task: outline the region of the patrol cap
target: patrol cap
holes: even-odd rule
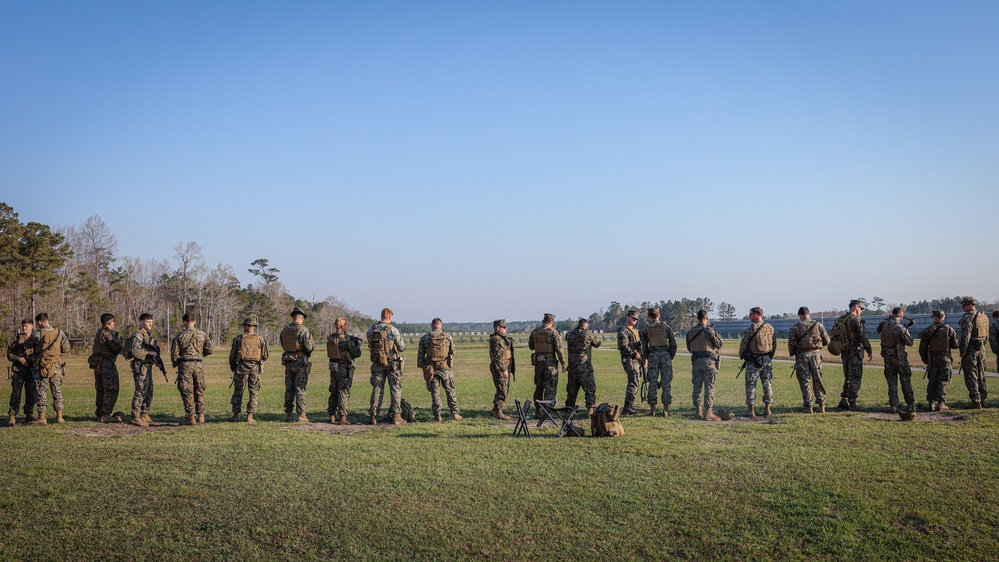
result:
[[[243,320],[242,325],[245,326],[258,326],[258,324],[256,320],[253,316],[248,316]]]
[[[548,322],[554,322],[555,318],[555,315],[551,313],[545,313],[544,315],[543,322],[547,323]]]
[[[968,296],[961,298],[961,306],[973,306],[977,305],[977,301],[974,297]]]
[[[858,299],[852,299],[849,304],[849,308],[851,308],[855,306],[859,306],[862,310],[866,308],[864,304]]]
[[[497,319],[499,320],[494,320],[493,324],[494,328],[506,328],[507,326],[505,319]]]
[[[652,317],[660,314],[660,308],[658,307],[649,307],[647,311],[648,316]]]
[[[304,317],[307,317],[307,315],[300,307],[296,306],[291,312],[290,315],[293,317],[298,314],[300,314]]]
[[[637,320],[638,318],[638,314],[637,310],[628,310],[626,314],[626,316],[631,317]]]

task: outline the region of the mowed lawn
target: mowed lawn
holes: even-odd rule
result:
[[[0,429],[0,447],[6,467],[0,473],[0,558],[7,560],[344,559],[706,559],[807,559],[978,560],[999,558],[999,410],[993,398],[985,411],[953,410],[954,415],[903,422],[886,415],[887,388],[881,369],[866,370],[860,402],[865,412],[800,413],[801,397],[789,363],[775,363],[775,416],[769,423],[692,421],[690,357],[676,357],[672,418],[625,417],[626,436],[616,439],[553,439],[554,429],[540,430],[533,439],[512,438],[512,425],[488,418],[493,393],[485,343],[459,343],[455,369],[463,422],[430,423],[430,398],[415,363],[416,345],[409,347],[403,396],[413,404],[422,423],[345,432],[327,422],[328,373],[318,346],[309,391],[310,427],[283,422],[283,374],[275,348],[266,367],[257,425],[224,422],[230,414],[226,350],[208,359],[208,424],[197,427],[155,426],[147,430],[93,423],[93,379],[82,356],[71,356],[65,386],[67,425]],[[626,383],[611,340],[595,354],[599,401],[622,403]],[[744,410],[743,378],[735,379],[740,361],[723,359],[715,405]],[[176,387],[157,375],[152,414],[156,421],[178,423],[184,411]],[[351,421],[363,421],[370,393],[366,356],[359,361],[350,405]],[[520,345],[520,373],[510,396],[524,399],[534,392],[528,351]],[[824,374],[830,405],[836,404],[843,379],[839,364],[829,363]],[[117,409],[128,412],[133,384],[121,358],[122,385]],[[948,400],[953,407],[968,404],[965,384],[955,377]],[[925,382],[919,372],[914,377],[918,403],[925,404]],[[558,398],[565,399],[565,375],[561,375]]]

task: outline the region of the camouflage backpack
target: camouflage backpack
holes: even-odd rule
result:
[[[131,360],[135,358],[132,354],[132,347],[139,333],[137,332],[127,338],[125,342],[122,353],[123,357],[127,360]]]
[[[374,328],[368,339],[370,354],[370,359],[373,365],[377,365],[381,367],[387,367],[389,364],[389,355],[391,343],[389,336],[389,331],[390,325],[386,324],[382,329]]]
[[[414,411],[410,403],[403,398],[401,401],[401,417],[409,423],[415,423],[416,419]]]
[[[591,420],[591,435],[595,437],[619,437],[624,435],[624,430],[619,418],[622,409],[617,405],[611,406],[607,403],[602,403],[597,407]]]
[[[851,314],[846,314],[836,319],[830,333],[830,343],[828,347],[829,351],[834,355],[839,355],[845,350],[850,348],[853,343],[853,335],[848,324]]]

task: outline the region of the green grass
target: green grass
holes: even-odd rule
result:
[[[464,422],[423,423],[344,434],[299,429],[283,420],[283,375],[277,360],[266,365],[258,425],[227,423],[114,436],[94,436],[92,379],[80,357],[72,357],[65,389],[69,424],[0,429],[0,447],[7,466],[0,474],[0,559],[421,559],[514,558],[592,559],[599,556],[628,559],[995,559],[999,548],[996,463],[999,449],[999,410],[959,412],[967,420],[951,423],[885,421],[863,413],[801,414],[799,390],[786,363],[774,367],[776,424],[691,422],[690,358],[676,358],[673,418],[626,417],[626,436],[619,439],[553,439],[549,428],[532,440],[512,438],[512,427],[486,417],[493,391],[487,368],[485,344],[460,344],[456,372]],[[595,354],[599,401],[622,402],[625,379],[616,352],[602,349]],[[208,360],[208,413],[215,421],[229,416],[225,352]],[[430,419],[430,399],[415,364],[415,345],[409,351],[403,393],[423,420]],[[715,404],[743,408],[743,379],[734,380],[739,361],[723,360]],[[152,410],[155,419],[179,421],[183,411],[177,389],[159,378]],[[317,359],[309,387],[309,415],[324,420],[329,375]],[[870,410],[883,409],[887,396],[881,370],[866,371],[860,404]],[[351,420],[361,421],[368,402],[367,361],[360,360],[350,403]],[[522,375],[513,386],[512,397],[527,398],[534,392],[525,352],[520,355]],[[843,371],[830,364],[825,379],[831,402],[838,398]],[[952,382],[951,402],[958,406],[968,401],[962,382]],[[118,409],[127,411],[133,385],[126,374]],[[917,399],[925,397],[925,382],[915,375]],[[565,398],[563,374],[558,399]]]

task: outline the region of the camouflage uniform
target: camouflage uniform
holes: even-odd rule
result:
[[[327,346],[336,345],[342,358],[337,361],[330,359],[329,365],[330,379],[328,406],[327,412],[329,416],[346,417],[346,405],[349,399],[355,370],[352,359],[361,356],[360,340],[341,332],[334,332],[328,337]]]
[[[646,376],[648,387],[647,401],[650,406],[655,406],[657,402],[657,389],[662,388],[662,402],[667,411],[672,402],[671,385],[673,376],[672,363],[678,348],[674,333],[670,327],[663,322],[648,320],[645,330],[639,332],[642,345],[642,353],[648,362]],[[651,326],[665,326],[668,345],[650,347],[648,331]]]
[[[992,351],[995,355],[999,356],[999,322],[993,320],[990,325],[989,344]],[[999,363],[997,363],[997,368],[999,368]]]
[[[822,359],[820,350],[830,342],[829,335],[822,324],[812,319],[808,318],[793,326],[789,332],[788,345],[790,355],[795,358],[795,365],[796,373],[805,408],[811,408],[814,404],[821,405],[825,403],[826,393],[822,378]]]
[[[535,372],[534,381],[535,385],[534,400],[555,400],[557,390],[559,366],[565,367],[565,361],[562,350],[562,339],[561,332],[553,327],[542,326],[532,331],[529,338],[529,348],[534,351],[536,347],[535,337],[543,338],[542,331],[547,331],[554,353],[535,353]]]
[[[24,404],[23,408],[25,416],[31,416],[34,410],[34,400],[35,387],[33,378],[31,354],[33,351],[35,334],[34,330],[30,336],[20,332],[8,342],[6,357],[12,363],[11,370],[11,382],[12,390],[9,402],[9,410],[8,415],[15,416],[21,405],[22,388],[24,392]],[[25,366],[20,363],[20,358],[25,358]]]
[[[895,345],[891,347],[882,346],[881,353],[884,359],[884,373],[887,381],[889,405],[894,408],[899,406],[898,385],[900,381],[904,400],[910,411],[914,409],[915,400],[911,380],[912,374],[905,347],[913,345],[913,339],[906,326],[895,318],[889,318],[878,326],[878,332],[883,334],[887,330],[893,330]]]
[[[402,413],[401,404],[401,395],[404,358],[400,354],[406,350],[406,344],[397,328],[385,322],[380,321],[367,330],[367,340],[370,346],[372,333],[377,329],[381,331],[387,331],[388,340],[390,344],[388,365],[383,367],[373,362],[370,370],[371,374],[370,381],[372,388],[369,410],[369,416],[378,416],[385,385],[387,380],[389,387],[391,404],[387,414],[390,418]]]
[[[716,382],[720,358],[718,353],[723,345],[722,339],[712,326],[697,324],[687,332],[685,340],[687,349],[691,352],[693,390],[692,395],[692,402],[695,408],[700,407],[707,411],[713,409],[714,387]],[[699,344],[699,339],[703,339],[707,347],[707,351],[691,351],[692,344]]]
[[[626,407],[632,407],[640,391],[640,374],[641,362],[635,357],[640,353],[641,345],[639,330],[625,326],[619,329],[617,336],[617,344],[621,357],[622,365],[627,377],[627,384],[625,398]]]
[[[60,361],[61,355],[69,353],[70,345],[65,333],[50,326],[47,326],[39,330],[33,353],[34,362],[33,373],[35,397],[35,404],[40,415],[46,411],[47,403],[47,392],[51,388],[54,411],[61,412],[64,406],[61,388],[64,371],[64,364]],[[54,368],[49,376],[39,367],[45,358],[54,358]],[[58,332],[52,345],[44,344],[48,331],[54,331]]]
[[[96,397],[95,402],[95,417],[99,418],[104,415],[109,415],[113,413],[119,395],[120,385],[120,379],[116,363],[117,355],[123,351],[124,342],[118,333],[105,326],[96,331],[92,351],[92,355],[101,357],[98,367],[94,369]]]
[[[979,334],[979,338],[972,338],[972,332],[975,314],[984,314],[986,313],[974,310],[964,313],[960,322],[960,346],[961,364],[965,383],[969,393],[969,397],[972,402],[984,402],[988,395],[985,376],[986,368],[984,351],[987,334]]]
[[[452,368],[452,363],[455,352],[455,347],[452,337],[441,330],[437,329],[421,337],[418,348],[417,367],[422,369],[428,366],[433,368],[433,376],[426,382],[426,386],[431,395],[433,415],[437,418],[441,415],[442,405],[439,389],[443,386],[449,408],[452,414],[460,414],[456,397],[455,379]],[[433,362],[430,357],[432,342],[432,338],[441,334],[445,337],[447,349],[447,357],[444,361]]]
[[[945,403],[950,380],[952,376],[952,355],[949,349],[959,349],[960,343],[956,331],[945,324],[932,324],[923,331],[920,335],[919,355],[927,366],[926,371],[928,381],[927,390],[927,402],[931,404],[935,402]],[[942,338],[947,341],[948,352],[933,352],[929,351],[930,338]]]
[[[301,415],[306,412],[306,394],[309,375],[311,371],[311,363],[309,359],[314,349],[314,341],[309,330],[304,326],[292,322],[288,326],[298,328],[297,343],[297,350],[293,352],[285,351],[282,355],[282,363],[285,367],[285,383],[284,410],[287,415],[291,415],[293,411]]]
[[[251,334],[259,338],[261,361],[249,361],[243,359],[240,352],[244,337],[251,335],[247,333],[239,334],[233,339],[228,360],[230,369],[233,373],[233,393],[231,399],[231,406],[233,414],[239,414],[241,411],[244,388],[248,388],[249,395],[246,410],[248,414],[255,414],[258,406],[258,397],[261,384],[262,362],[269,358],[269,353],[267,342],[255,332]]]
[[[130,365],[133,375],[135,388],[131,408],[131,415],[133,419],[138,419],[144,415],[148,417],[154,390],[153,378],[154,358],[149,355],[148,351],[161,351],[151,332],[141,329],[129,339],[130,353],[133,358]]]
[[[846,322],[846,328],[851,335],[852,345],[843,349],[841,353],[844,375],[844,382],[841,394],[841,406],[845,400],[851,406],[855,406],[862,383],[864,352],[872,355],[872,348],[867,336],[864,318],[847,313],[839,317]]]
[[[493,401],[494,408],[500,412],[504,409],[509,387],[509,377],[513,347],[513,343],[507,336],[494,333],[489,337],[490,361],[490,372],[496,389]],[[511,358],[506,357],[509,353]],[[503,377],[505,371],[507,376]]]
[[[203,357],[213,354],[213,348],[207,337],[206,333],[195,328],[186,328],[175,336],[171,345],[171,364],[179,370],[176,383],[182,399],[186,416],[189,417],[193,414],[200,416],[204,414],[205,408],[205,398],[204,393],[206,384],[203,363]]]
[[[744,331],[739,350],[739,357],[746,361],[745,380],[746,407],[754,408],[756,399],[756,382],[760,380],[763,390],[763,403],[767,405],[771,404],[773,399],[772,378],[772,356],[776,349],[776,334],[771,325],[763,320],[750,324],[752,325]],[[749,348],[751,344],[760,351],[756,352]],[[763,330],[759,335],[755,335],[759,330]]]
[[[566,407],[574,407],[580,387],[584,392],[585,405],[588,409],[596,406],[596,388],[592,360],[592,348],[601,346],[601,341],[597,336],[588,330],[577,327],[567,335],[566,340],[568,351],[567,397],[565,403]]]

